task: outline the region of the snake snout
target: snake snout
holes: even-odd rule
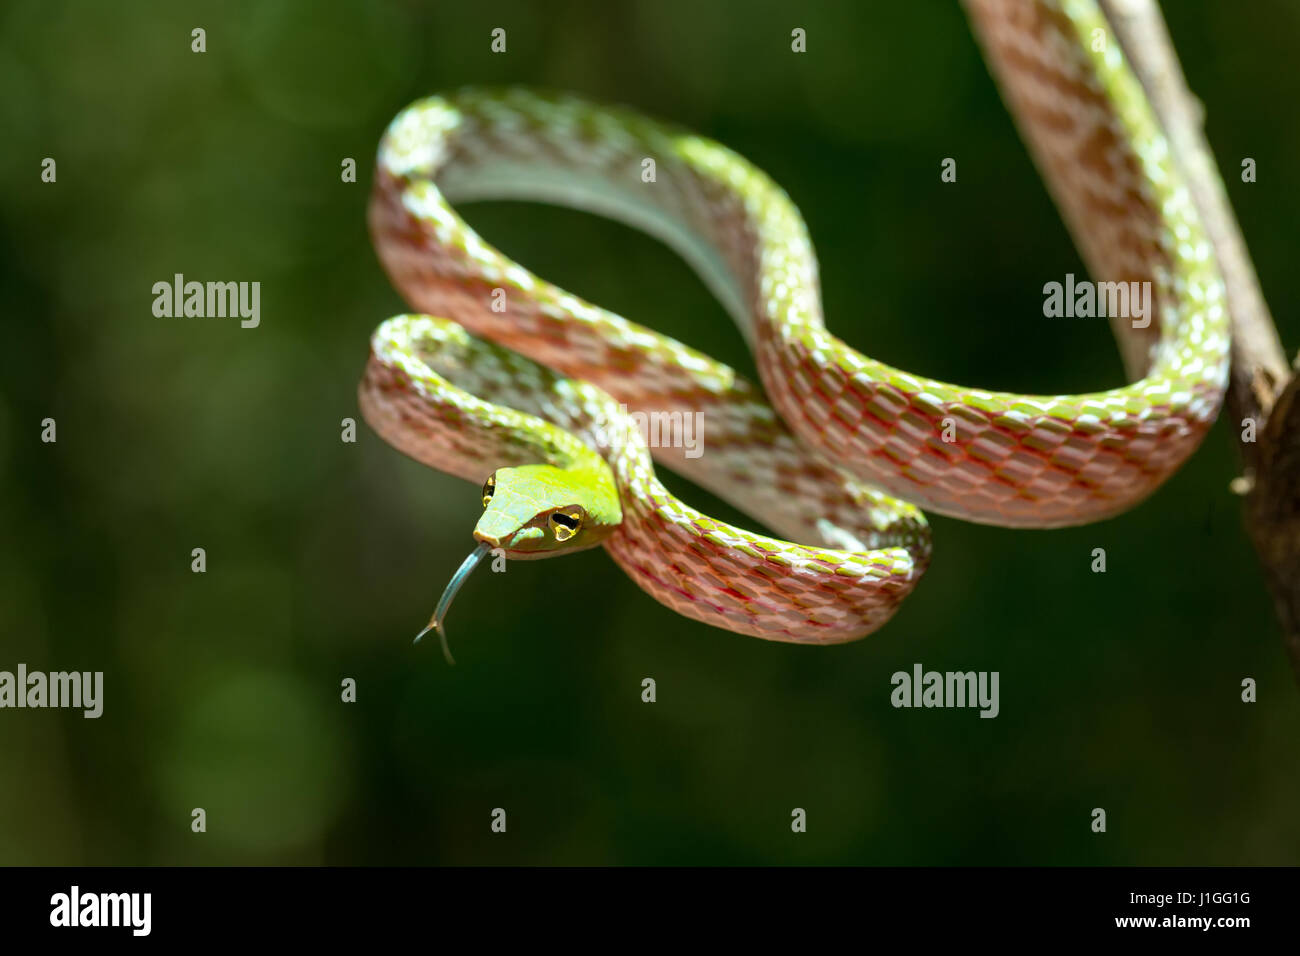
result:
[[[496,534],[475,529],[474,534],[475,539],[481,543],[487,544],[491,550],[503,549],[507,551],[528,550],[526,542],[532,541],[538,544],[544,537],[544,533],[541,528],[528,526],[505,533]]]
[[[473,533],[475,540],[488,545],[490,549],[496,549],[501,547],[501,543],[498,536],[488,534],[475,530]]]

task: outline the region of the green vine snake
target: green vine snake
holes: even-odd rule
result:
[[[968,0],[966,6],[986,60],[1094,278],[1151,284],[1154,317],[1145,329],[1121,317],[1111,325],[1136,381],[1104,392],[1032,397],[950,385],[886,366],[837,338],[821,309],[817,260],[805,225],[793,201],[762,171],[715,142],[629,112],[522,89],[474,90],[419,101],[396,117],[381,142],[369,217],[376,248],[390,278],[419,313],[392,317],[375,331],[358,398],[365,418],[389,443],[418,460],[483,487],[476,549],[448,587],[430,625],[439,629],[453,594],[484,552],[499,548],[509,559],[534,559],[602,545],[642,590],[682,615],[747,636],[820,645],[858,639],[881,626],[916,585],[931,556],[924,508],[974,521],[1017,527],[1052,527],[1089,522],[1119,513],[1145,498],[1192,453],[1217,415],[1227,380],[1229,335],[1222,277],[1167,140],[1095,0]],[[485,199],[522,199],[563,205],[615,218],[661,239],[692,265],[738,325],[757,361],[762,388],[692,348],[558,288],[493,249],[456,213],[456,204]],[[648,445],[628,412],[702,414],[710,436],[703,455]],[[754,517],[780,538],[713,520],[672,495],[656,477],[656,465],[673,469]],[[646,158],[657,165],[653,182],[641,177]]]

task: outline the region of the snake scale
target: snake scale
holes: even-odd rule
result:
[[[1153,319],[1147,328],[1111,319],[1133,384],[1085,395],[1028,396],[957,387],[886,366],[838,339],[823,323],[817,261],[804,223],[792,200],[760,170],[719,144],[631,112],[521,89],[473,90],[418,101],[395,118],[381,142],[369,215],[371,234],[386,272],[417,313],[390,318],[375,331],[358,397],[365,418],[390,444],[432,467],[484,485],[477,549],[449,586],[431,624],[440,626],[452,593],[489,547],[526,560],[601,545],[641,589],[682,615],[738,633],[779,641],[824,644],[858,639],[884,624],[915,586],[930,560],[930,535],[922,508],[978,522],[1017,527],[1055,527],[1089,522],[1119,513],[1145,498],[1191,454],[1217,415],[1227,381],[1229,336],[1223,284],[1211,247],[1162,130],[1095,0],[967,0],[966,9],[991,70],[1091,274],[1102,281],[1150,282]],[[494,250],[459,217],[454,204],[486,199],[520,199],[564,205],[620,220],[664,241],[694,268],[739,326],[756,360],[762,389],[702,353],[556,287]],[[649,448],[627,412],[702,414],[708,437],[704,453],[692,458],[673,446]],[[710,518],[672,495],[655,476],[659,463],[717,494],[783,537],[760,534]],[[653,182],[642,177],[646,158],[656,161]]]

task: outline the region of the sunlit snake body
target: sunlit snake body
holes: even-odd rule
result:
[[[915,585],[929,559],[929,528],[916,505],[975,521],[1028,528],[1080,524],[1116,514],[1147,496],[1191,454],[1216,416],[1226,383],[1229,340],[1222,281],[1207,237],[1143,93],[1093,0],[969,0],[967,5],[985,54],[1094,278],[1152,283],[1154,319],[1146,330],[1112,320],[1135,384],[1090,395],[1034,397],[959,388],[890,368],[841,343],[823,326],[816,258],[793,201],[760,171],[718,144],[627,112],[521,90],[471,91],[419,101],[394,119],[381,145],[369,219],[381,261],[408,301],[427,315],[392,318],[377,329],[359,395],[365,417],[390,443],[432,467],[478,482],[497,469],[541,461],[563,464],[595,452],[613,472],[623,519],[603,545],[640,588],[683,615],[740,633],[781,641],[831,643],[857,639],[880,626]],[[478,199],[526,199],[563,204],[617,218],[664,240],[693,265],[739,325],[755,355],[766,394],[721,363],[544,282],[481,241],[450,204]],[[705,423],[704,454],[597,440],[601,424],[620,420],[619,403],[634,411],[701,412]],[[735,505],[797,545],[714,521],[675,498],[655,478],[651,456]],[[870,302],[852,325],[869,328]],[[653,182],[642,175],[653,158]]]

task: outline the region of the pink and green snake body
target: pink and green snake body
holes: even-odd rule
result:
[[[1152,283],[1150,327],[1111,320],[1134,384],[1085,395],[1027,396],[953,386],[885,366],[838,339],[823,322],[816,257],[804,223],[791,199],[761,171],[721,145],[632,113],[521,90],[467,92],[417,102],[394,119],[380,148],[369,222],[382,262],[405,298],[424,314],[390,318],[375,332],[359,398],[365,418],[391,444],[429,466],[483,484],[484,512],[474,533],[481,545],[452,583],[457,584],[488,547],[514,558],[538,558],[601,544],[643,591],[685,616],[739,633],[773,640],[824,644],[858,639],[882,625],[914,587],[930,559],[930,534],[920,507],[978,522],[1021,527],[1078,525],[1122,512],[1148,495],[1193,452],[1217,414],[1227,381],[1229,338],[1223,283],[1208,239],[1145,95],[1093,0],[968,0],[967,7],[990,66],[1095,279]],[[618,219],[661,239],[692,264],[737,323],[755,355],[764,390],[694,349],[556,288],[490,247],[455,213],[454,201],[524,199],[565,205]],[[631,411],[702,414],[708,430],[703,454],[688,458],[680,448],[649,448],[619,405]],[[785,537],[766,536],[710,518],[670,494],[655,476],[656,462],[681,473]],[[842,317],[839,325],[864,326],[871,315],[860,316]],[[653,182],[642,177],[646,158],[655,160]],[[434,615],[440,626],[453,586]]]

